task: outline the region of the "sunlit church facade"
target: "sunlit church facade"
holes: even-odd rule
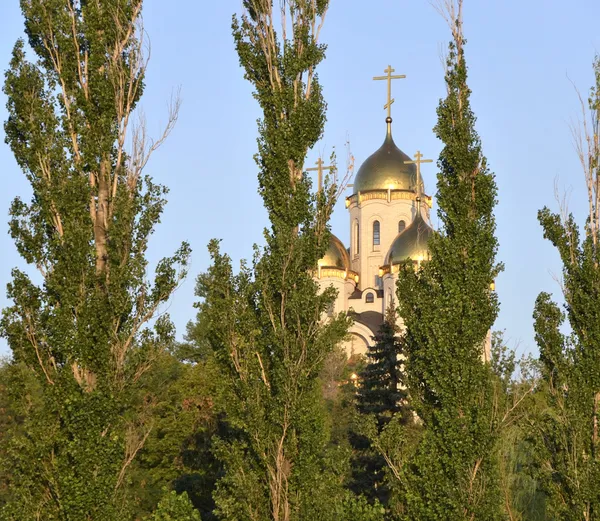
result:
[[[431,198],[425,194],[419,168],[415,161],[396,146],[392,137],[392,118],[387,117],[387,132],[382,146],[364,161],[357,172],[352,187],[352,194],[346,198],[346,207],[349,213],[350,243],[347,248],[335,235],[331,236],[329,247],[324,257],[319,261],[318,278],[322,288],[332,286],[339,291],[332,312],[348,312],[353,318],[349,339],[344,347],[349,355],[360,355],[365,353],[382,323],[387,309],[395,305],[396,285],[399,266],[409,259],[417,265],[429,258],[427,243],[432,230],[429,221],[429,215]]]

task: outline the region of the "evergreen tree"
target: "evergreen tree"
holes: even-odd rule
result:
[[[243,265],[239,274],[234,274],[229,257],[220,252],[216,241],[211,242],[212,267],[198,279],[199,311],[198,324],[213,352],[220,370],[220,401],[231,433],[220,441],[216,452],[224,466],[224,476],[218,483],[215,497],[219,518],[230,520],[266,520],[283,521],[333,519],[343,493],[337,459],[328,449],[329,437],[319,377],[325,359],[347,331],[346,317],[325,318],[335,294],[332,287],[321,294],[314,277],[318,259],[324,254],[328,241],[328,222],[336,195],[336,185],[329,183],[316,196],[311,193],[311,183],[303,172],[304,157],[322,135],[325,118],[325,105],[315,69],[324,57],[325,47],[317,41],[329,1],[291,0],[274,9],[272,0],[244,0],[244,15],[234,18],[233,32],[240,61],[262,111],[258,142],[259,189],[272,224],[265,232],[266,245],[258,250],[251,268]]]
[[[438,164],[440,171],[437,184],[438,214],[442,228],[429,239],[430,261],[417,270],[409,260],[399,272],[398,290],[399,312],[406,326],[407,376],[411,400],[424,428],[423,436],[406,472],[397,474],[406,489],[405,504],[408,518],[416,521],[441,520],[499,520],[501,500],[498,489],[495,438],[494,390],[490,366],[483,361],[486,337],[498,313],[497,297],[490,287],[500,269],[495,259],[497,248],[493,210],[496,203],[496,188],[494,176],[488,169],[475,128],[475,117],[471,108],[464,49],[462,14],[462,0],[445,2],[453,37],[447,58],[446,77],[447,97],[440,102],[435,132],[444,145]]]
[[[185,272],[189,249],[185,243],[174,256],[158,262],[154,282],[148,280],[146,253],[149,237],[160,217],[165,201],[166,189],[143,177],[143,169],[159,140],[148,149],[143,127],[132,128],[133,113],[142,95],[147,61],[143,52],[141,18],[142,0],[105,0],[98,2],[47,0],[21,1],[29,49],[21,39],[16,43],[4,85],[7,102],[6,138],[34,193],[29,203],[17,198],[11,206],[10,232],[23,259],[40,272],[34,276],[15,269],[7,293],[13,304],[4,310],[0,330],[11,348],[15,370],[25,367],[30,378],[13,380],[23,391],[15,404],[20,419],[3,439],[3,465],[8,471],[10,498],[0,513],[0,519],[15,520],[33,519],[126,520],[131,511],[126,489],[129,470],[151,429],[153,398],[138,392],[141,381],[162,349],[173,342],[173,327],[166,315],[156,319],[152,330],[147,324],[177,286]],[[164,138],[175,121],[177,108],[175,103]],[[128,149],[126,136],[132,137],[133,147]],[[36,61],[28,61],[29,50]]]
[[[360,413],[365,414],[374,414],[380,427],[384,426],[394,414],[401,412],[409,414],[405,402],[407,394],[404,386],[405,382],[402,374],[403,356],[403,348],[396,321],[396,310],[390,309],[386,314],[385,319],[378,332],[373,338],[374,344],[367,349],[367,364],[360,374],[360,386],[357,393],[357,406]]]
[[[548,498],[548,507],[553,518],[569,521],[600,521],[600,238],[600,85],[600,59],[597,55],[594,64],[595,83],[588,100],[589,116],[582,105],[585,125],[581,133],[575,132],[576,144],[585,176],[589,199],[588,214],[582,238],[574,217],[563,208],[560,216],[545,208],[538,215],[545,237],[558,249],[563,265],[563,279],[564,311],[545,293],[541,293],[536,301],[534,314],[536,337],[539,347],[547,409],[531,423],[537,442],[536,453],[540,479]],[[562,333],[565,320],[571,328],[571,334]]]
[[[357,408],[359,415],[369,417],[359,419],[359,432],[366,423],[375,423],[375,430],[370,424],[365,431],[378,437],[395,415],[403,426],[412,421],[412,414],[406,402],[407,396],[402,370],[403,362],[403,346],[396,323],[396,311],[390,307],[377,334],[373,338],[374,344],[367,349],[367,363],[359,376],[359,387],[356,394]],[[388,505],[390,491],[385,482],[386,461],[383,455],[372,447],[372,443],[368,436],[357,433],[351,433],[352,444],[355,452],[352,464],[353,470],[353,481],[352,488],[357,494],[364,493],[372,502],[376,499],[384,505]]]

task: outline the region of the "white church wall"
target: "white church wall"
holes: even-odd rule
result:
[[[359,288],[363,288],[375,285],[380,266],[384,263],[388,251],[399,230],[399,222],[403,220],[408,227],[412,221],[414,213],[414,202],[409,200],[394,200],[389,202],[382,199],[372,199],[363,202],[359,205],[353,205],[350,209],[351,243],[350,249],[352,269],[360,274]],[[380,222],[380,245],[375,245],[373,239],[373,226],[376,220]]]
[[[394,306],[397,300],[396,295],[396,279],[397,277],[389,273],[385,275],[383,279],[384,291],[384,312],[393,304]]]
[[[345,311],[346,307],[347,293],[346,282],[343,278],[338,278],[328,277],[326,278],[319,279],[319,285],[321,292],[327,288],[331,286],[337,291],[337,294],[332,311],[332,312],[337,313]]]
[[[369,346],[372,342],[373,332],[363,324],[355,322],[350,329],[348,338],[343,342],[343,347],[348,357],[356,356],[360,355],[365,356]]]

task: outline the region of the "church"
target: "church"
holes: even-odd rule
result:
[[[345,349],[349,356],[364,354],[373,342],[373,337],[383,322],[386,310],[395,304],[395,293],[399,266],[409,259],[417,265],[429,258],[427,243],[432,230],[429,219],[432,198],[425,194],[421,174],[421,164],[432,160],[424,160],[422,154],[418,151],[413,159],[397,147],[392,137],[391,99],[391,80],[404,76],[392,76],[393,69],[389,67],[385,70],[387,76],[374,78],[388,81],[387,128],[382,146],[363,162],[358,170],[351,188],[352,192],[344,202],[349,214],[350,242],[348,248],[332,233],[326,254],[319,260],[317,275],[321,288],[332,286],[339,292],[331,312],[348,312],[354,320]]]

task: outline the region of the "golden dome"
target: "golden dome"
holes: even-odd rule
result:
[[[385,265],[396,265],[410,258],[414,261],[421,261],[429,259],[429,252],[427,244],[430,236],[433,232],[432,228],[428,225],[419,212],[413,221],[404,231],[400,232],[394,240],[386,257]]]
[[[412,164],[405,164],[405,161],[411,161],[410,157],[400,150],[393,141],[391,129],[391,118],[387,119],[387,134],[383,145],[363,163],[358,171],[354,181],[354,193],[376,190],[400,190],[415,191],[416,185],[416,166]],[[421,192],[425,191],[421,182]]]
[[[321,268],[338,268],[346,271],[350,269],[350,261],[348,253],[343,244],[335,235],[330,234],[329,245],[324,256],[320,259],[318,263]]]

